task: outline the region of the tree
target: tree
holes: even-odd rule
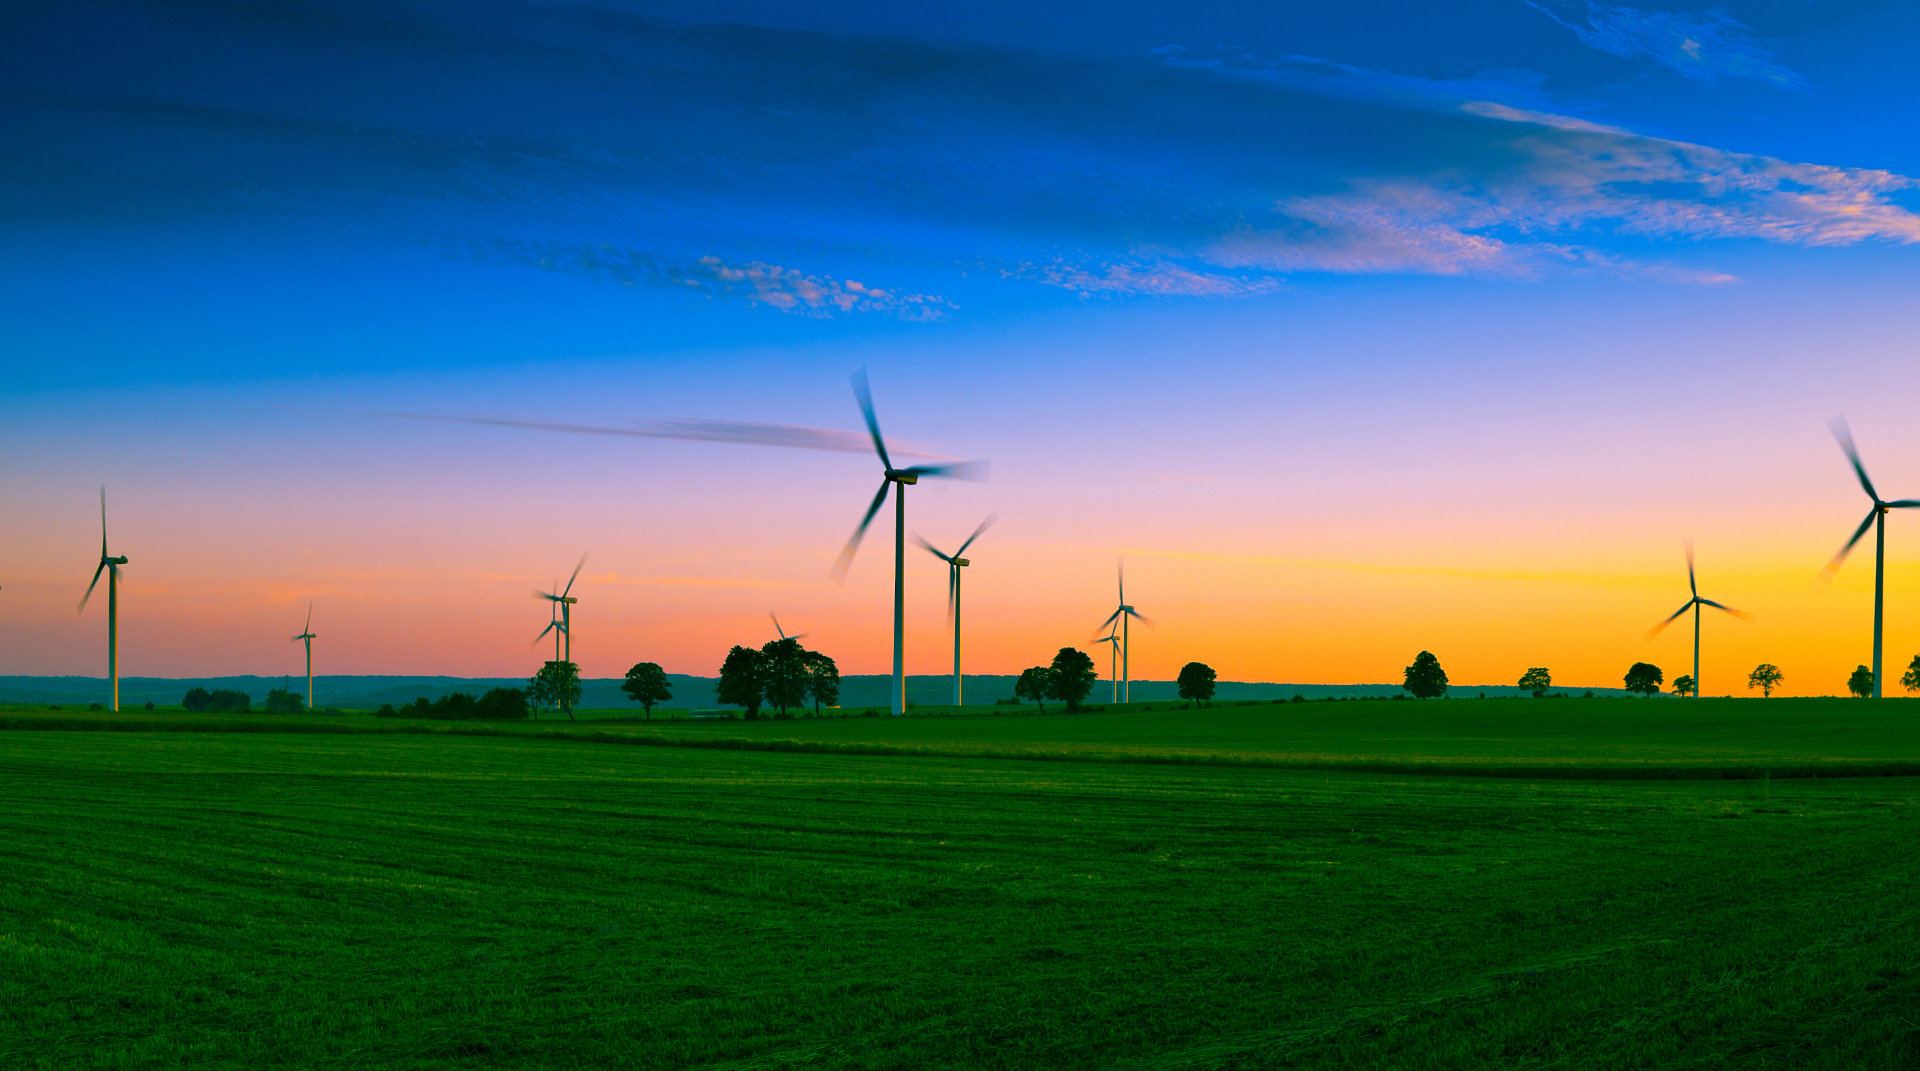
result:
[[[1550,671],[1545,667],[1533,667],[1526,670],[1524,674],[1519,678],[1518,687],[1525,690],[1531,691],[1535,698],[1541,698],[1552,686]]]
[[[284,687],[280,689],[270,689],[266,697],[264,709],[267,713],[284,714],[296,714],[302,712],[305,704],[302,696]]]
[[[1209,704],[1215,692],[1216,671],[1202,663],[1196,661],[1187,663],[1180,671],[1177,679],[1178,695],[1183,701],[1202,702]]]
[[[815,717],[819,715],[822,704],[830,707],[837,706],[839,702],[840,674],[836,663],[831,657],[817,651],[805,651],[803,657],[806,693],[813,701]]]
[[[1682,696],[1697,694],[1697,685],[1692,676],[1683,674],[1675,679],[1672,685],[1672,690],[1674,694]]]
[[[472,716],[479,719],[500,720],[514,720],[527,718],[529,714],[528,694],[526,690],[514,688],[494,688],[489,690],[474,704]]]
[[[1916,655],[1911,661],[1907,670],[1899,682],[1907,691],[1920,691],[1920,655]]]
[[[572,707],[580,698],[582,688],[577,665],[569,661],[547,661],[529,682],[528,694],[531,701],[538,705],[551,705],[558,708],[573,720]]]
[[[1413,663],[1406,667],[1403,688],[1419,699],[1434,698],[1444,695],[1448,686],[1448,678],[1436,657],[1423,649],[1416,657]]]
[[[730,650],[721,668],[716,690],[716,699],[721,703],[745,707],[748,720],[757,720],[765,685],[765,660],[762,652],[735,644]]]
[[[1858,665],[1849,678],[1847,682],[1848,689],[1855,697],[1868,698],[1872,696],[1874,685],[1874,676],[1872,671],[1867,665]]]
[[[651,718],[651,710],[654,705],[672,699],[671,687],[662,668],[656,663],[644,662],[635,665],[627,671],[621,689],[631,701],[642,704],[647,718]]]
[[[1015,685],[1015,698],[1035,701],[1044,713],[1044,702],[1051,694],[1051,668],[1044,666],[1035,666],[1022,671]]]
[[[796,638],[784,638],[770,641],[761,647],[764,701],[777,708],[782,718],[786,717],[788,708],[802,705],[807,699],[807,679],[804,650]]]
[[[1063,702],[1069,712],[1077,711],[1080,703],[1090,691],[1097,678],[1097,672],[1091,656],[1071,647],[1063,647],[1056,654],[1050,667],[1049,695]]]
[[[1664,679],[1663,671],[1657,666],[1643,662],[1634,662],[1625,675],[1624,680],[1626,690],[1640,693],[1646,698],[1658,692]]]
[[[1776,666],[1763,662],[1750,673],[1748,685],[1750,690],[1757,687],[1763,691],[1763,698],[1770,698],[1771,691],[1784,680],[1784,675]]]

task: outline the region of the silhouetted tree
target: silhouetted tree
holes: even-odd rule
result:
[[[278,689],[270,689],[266,697],[264,706],[265,712],[279,714],[296,714],[301,712],[304,706],[304,701],[301,695],[294,693],[285,687]]]
[[[765,681],[764,656],[760,651],[737,645],[730,649],[721,668],[716,690],[716,699],[721,703],[745,707],[748,720],[757,720],[764,693]]]
[[[1855,670],[1851,674],[1847,682],[1848,689],[1855,697],[1866,698],[1871,697],[1874,689],[1874,676],[1871,668],[1865,665],[1857,665]]]
[[[781,717],[785,717],[788,708],[802,705],[807,699],[807,679],[804,650],[796,638],[784,638],[770,641],[761,647],[764,701],[778,709]]]
[[[626,673],[620,688],[631,701],[642,704],[647,718],[651,718],[651,710],[654,705],[672,698],[671,688],[665,673],[657,663],[644,662],[634,665]]]
[[[577,665],[569,661],[547,661],[529,682],[529,696],[537,703],[555,705],[573,721],[572,707],[580,698],[582,688]]]
[[[1643,662],[1634,662],[1624,676],[1625,689],[1631,692],[1639,692],[1646,698],[1659,691],[1664,679],[1663,671],[1657,666]]]
[[[1070,712],[1077,711],[1080,703],[1086,696],[1097,679],[1097,671],[1090,656],[1074,648],[1063,646],[1055,656],[1050,667],[1049,695],[1062,701]]]
[[[1749,689],[1760,688],[1763,692],[1763,698],[1770,698],[1771,691],[1784,680],[1784,674],[1773,664],[1762,663],[1750,673],[1748,685]]]
[[[1177,678],[1178,695],[1184,701],[1210,703],[1215,692],[1216,672],[1204,664],[1196,661],[1187,663],[1180,671]]]
[[[836,663],[831,657],[817,651],[805,651],[803,657],[806,693],[813,700],[815,717],[819,715],[821,706],[837,706],[839,702],[840,674]]]
[[[1016,682],[1014,691],[1016,698],[1035,701],[1044,713],[1044,702],[1051,694],[1051,668],[1044,666],[1036,666],[1023,670]]]
[[[1920,691],[1920,655],[1915,655],[1900,682],[1907,691]]]
[[[1677,695],[1684,696],[1695,694],[1697,690],[1696,682],[1692,676],[1683,674],[1675,679],[1672,685],[1672,692]]]
[[[1416,657],[1413,663],[1406,667],[1403,688],[1418,699],[1435,698],[1444,695],[1448,686],[1448,678],[1436,657],[1423,649]]]
[[[479,719],[498,720],[511,720],[524,719],[529,716],[529,705],[527,691],[515,688],[492,688],[473,704],[472,716]]]
[[[1519,679],[1517,687],[1531,692],[1535,698],[1541,698],[1552,686],[1550,671],[1545,667],[1533,667],[1526,670]]]

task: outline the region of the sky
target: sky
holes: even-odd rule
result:
[[[771,611],[854,674],[890,668],[892,511],[878,517],[842,583],[830,569],[881,480],[848,379],[865,368],[888,442],[918,458],[987,461],[985,480],[928,479],[908,490],[908,529],[949,550],[991,512],[1001,519],[969,552],[963,606],[968,672],[1013,673],[1093,637],[1125,557],[1136,677],[1167,679],[1196,659],[1231,681],[1390,682],[1424,648],[1462,685],[1508,684],[1536,665],[1567,687],[1617,686],[1632,661],[1689,672],[1691,630],[1646,631],[1688,598],[1683,542],[1695,540],[1703,594],[1754,615],[1705,621],[1704,690],[1739,695],[1755,663],[1779,665],[1786,694],[1837,694],[1871,648],[1872,543],[1822,574],[1869,505],[1827,426],[1844,414],[1885,497],[1920,496],[1920,430],[1911,419],[1920,276],[1920,8],[1829,0],[1644,7],[1562,0],[1314,5],[975,2],[961,5],[539,2],[75,2],[11,14],[0,63],[0,674],[104,674],[104,599],[74,612],[94,567],[104,484],[112,553],[128,555],[120,605],[125,676],[300,673],[299,627],[312,603],[316,672],[523,676],[538,667],[548,607],[530,596],[588,556],[576,586],[574,654],[586,676],[617,676],[638,661],[712,675],[730,645],[772,639]],[[1887,523],[1887,664],[1896,676],[1920,650],[1920,516],[1896,512]],[[950,672],[945,565],[908,544],[907,670]]]

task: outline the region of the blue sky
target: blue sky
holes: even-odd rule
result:
[[[856,514],[871,474],[849,458],[822,503],[788,485],[817,462],[733,447],[641,447],[486,429],[404,426],[359,413],[497,414],[585,423],[699,417],[852,428],[846,373],[868,365],[888,421],[932,452],[994,458],[994,487],[928,494],[960,532],[996,506],[1010,517],[995,536],[1048,555],[1206,551],[1341,563],[1524,556],[1665,555],[1686,531],[1808,519],[1807,555],[1844,536],[1852,510],[1821,421],[1840,410],[1894,459],[1920,444],[1904,420],[1920,226],[1914,65],[1920,13],[1897,4],[1789,2],[1678,7],[1515,0],[1441,5],[835,4],[827,14],[770,4],[73,3],[15,15],[0,47],[0,310],[9,494],[26,572],[66,603],[57,541],[17,519],[40,514],[83,533],[93,487],[106,480],[152,509],[230,514],[235,541],[285,537],[258,509],[299,517],[319,548],[308,584],[352,598],[343,514],[430,529],[446,516],[519,515],[525,502],[644,496],[654,515],[765,523],[717,489],[747,480],[804,555],[771,567],[746,550],[711,569],[744,583],[813,585]],[[658,532],[628,549],[665,576],[697,534]],[[93,663],[57,638],[13,648],[21,670]],[[1247,614],[1220,577],[1189,577],[1196,613]],[[474,562],[525,553],[535,537],[468,528]],[[1383,498],[1421,506],[1388,537],[1350,520]],[[1229,675],[1315,679],[1314,665],[1269,666],[1250,652]],[[1105,580],[1042,601],[1064,621]],[[1472,595],[1453,592],[1421,611],[1442,622]],[[196,655],[181,649],[168,665],[243,668]],[[1363,672],[1331,652],[1322,678]],[[1676,471],[1652,442],[1698,459]],[[292,476],[339,497],[316,506]]]

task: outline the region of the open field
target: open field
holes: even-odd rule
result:
[[[1777,780],[1539,781],[1188,765],[629,747],[547,737],[545,725],[501,736],[284,732],[0,732],[0,1067],[659,1067],[772,1068],[1743,1067],[1920,1067],[1919,780],[1893,777]],[[1146,747],[1146,735],[1178,736],[1161,712],[1079,717],[727,724],[686,731],[898,742],[927,725],[1048,746]],[[1816,736],[1774,702],[1733,704],[1761,726],[1736,746],[1782,750]],[[1349,721],[1347,753],[1379,746],[1364,718],[1456,716],[1439,704],[1325,704]],[[1182,713],[1201,738],[1168,746],[1269,748],[1229,709]],[[1899,740],[1862,712],[1838,753],[1891,757]],[[1705,749],[1712,727],[1687,724],[1672,747]],[[1559,721],[1558,749],[1599,729]],[[1481,722],[1481,751],[1505,729]]]

